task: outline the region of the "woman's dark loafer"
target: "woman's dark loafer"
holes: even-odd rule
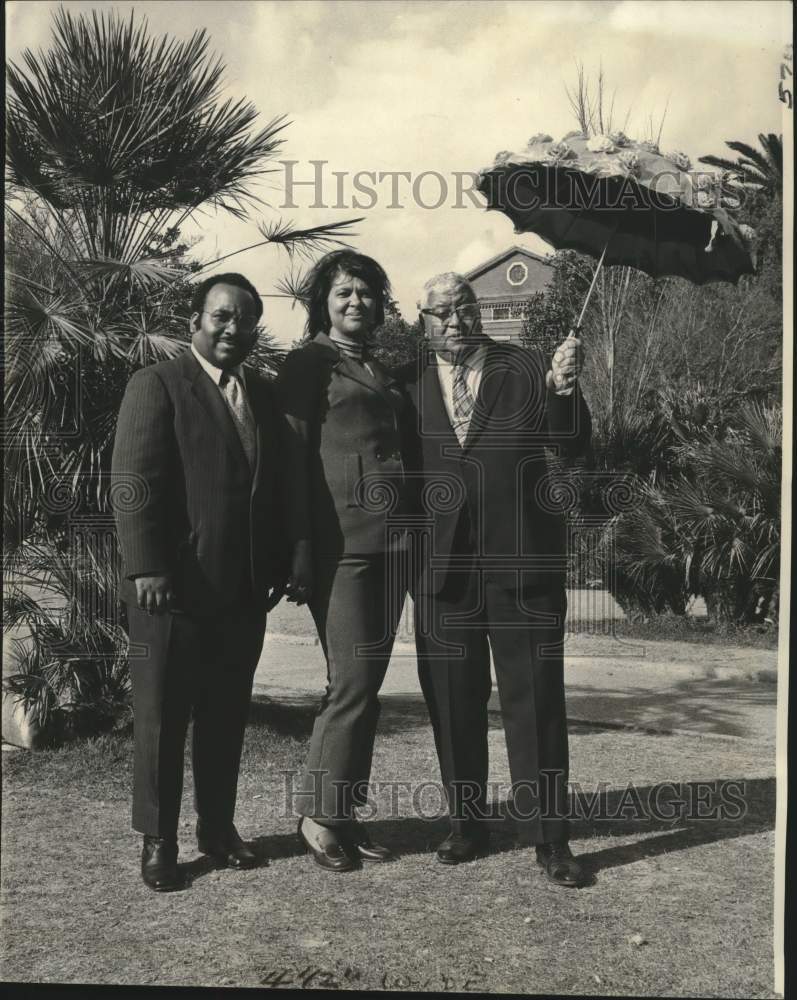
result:
[[[354,869],[355,865],[334,830],[324,827],[323,843],[318,847],[307,839],[302,831],[303,819],[299,819],[297,834],[302,847],[312,855],[315,862],[326,871],[339,872],[346,872]]]

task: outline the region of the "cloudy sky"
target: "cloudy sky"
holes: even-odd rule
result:
[[[661,147],[682,150],[694,159],[707,153],[722,154],[728,138],[755,143],[758,132],[783,132],[784,105],[777,98],[784,44],[791,39],[791,5],[780,0],[687,3],[629,0],[617,2],[411,2],[163,2],[62,4],[70,10],[113,9],[146,17],[153,32],[189,37],[196,29],[207,28],[213,50],[225,61],[229,96],[250,98],[265,121],[284,112],[291,120],[280,160],[294,160],[294,180],[311,181],[320,169],[322,207],[312,207],[317,192],[312,184],[293,188],[294,209],[287,209],[285,167],[257,190],[273,206],[253,213],[307,225],[365,215],[355,245],[378,259],[389,273],[404,315],[412,319],[420,284],[439,270],[466,270],[516,242],[543,253],[546,246],[531,235],[515,236],[506,217],[478,208],[461,188],[469,185],[464,175],[490,163],[498,150],[521,148],[532,133],[545,131],[557,138],[575,127],[565,88],[575,83],[577,60],[593,78],[601,62],[609,91],[615,92],[615,118],[632,137],[643,137],[666,111]],[[6,5],[8,58],[16,60],[24,48],[47,45],[54,2],[13,2]],[[201,237],[194,252],[206,261],[257,241],[255,227],[213,214],[199,217],[190,232]],[[287,263],[283,251],[267,248],[245,252],[227,263],[246,273],[263,292],[272,292]],[[272,330],[285,343],[297,337],[303,317],[283,300],[268,298],[265,303]],[[356,191],[355,174],[409,172],[410,178],[359,177],[360,186],[374,188],[374,197]]]

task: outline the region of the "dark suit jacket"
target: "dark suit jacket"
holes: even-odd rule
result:
[[[545,388],[547,366],[540,351],[531,352],[513,345],[491,342],[487,350],[478,394],[464,447],[460,447],[445,409],[434,353],[424,348],[418,362],[396,373],[406,388],[413,410],[404,447],[412,480],[417,483],[414,508],[429,543],[415,563],[416,590],[435,592],[445,583],[445,571],[432,578],[427,575],[431,560],[442,569],[454,565],[455,556],[476,553],[488,578],[512,579],[515,567],[522,567],[524,586],[562,585],[565,571],[565,525],[549,473],[544,447],[552,447],[566,457],[581,453],[587,447],[592,430],[589,412],[578,387],[570,397],[560,397]]]
[[[271,385],[250,368],[244,367],[246,394],[257,425],[257,461],[253,475],[228,408],[219,391],[189,350],[175,358],[140,370],[130,379],[119,414],[112,462],[117,529],[122,555],[121,599],[135,603],[134,576],[169,573],[173,575],[178,607],[190,612],[217,611],[247,597],[264,598],[269,587],[282,582],[287,564],[287,542],[279,492],[279,419]]]
[[[340,354],[329,337],[322,333],[289,354],[280,371],[277,381],[278,398],[289,427],[285,469],[288,483],[290,537],[311,539],[315,555],[374,554],[386,551],[388,543],[388,519],[399,515],[405,503],[404,469],[401,452],[400,422],[405,401],[399,386],[377,362],[371,362],[375,377],[361,366]]]

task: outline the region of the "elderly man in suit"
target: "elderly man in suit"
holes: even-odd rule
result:
[[[491,691],[490,651],[494,661],[513,788],[511,804],[523,843],[534,844],[538,860],[553,883],[570,886],[582,884],[584,871],[570,852],[564,810],[567,794],[568,752],[563,675],[563,625],[566,608],[564,521],[556,509],[556,490],[546,462],[546,446],[568,456],[581,452],[590,440],[590,416],[577,384],[581,363],[580,341],[570,337],[556,349],[550,368],[539,351],[493,341],[482,333],[479,305],[467,280],[449,272],[426,283],[420,312],[426,339],[419,364],[402,373],[414,410],[414,429],[406,451],[425,498],[415,560],[415,627],[421,685],[430,712],[451,819],[451,833],[436,852],[440,862],[450,864],[471,860],[486,850],[487,706]]]
[[[114,478],[141,487],[141,504],[116,513],[123,568],[120,596],[128,608],[135,737],[133,827],[144,835],[141,868],[143,881],[156,892],[180,888],[184,883],[177,866],[177,830],[182,790],[184,746],[189,719],[193,715],[192,755],[199,850],[232,869],[252,867],[258,859],[238,834],[233,822],[240,757],[254,673],[262,647],[267,611],[278,600],[287,569],[282,511],[278,491],[278,418],[270,384],[242,362],[255,342],[263,304],[255,288],[240,274],[216,274],[196,286],[191,303],[191,348],[173,359],[140,370],[130,380],[119,413],[113,457]]]

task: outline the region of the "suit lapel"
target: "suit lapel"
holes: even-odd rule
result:
[[[265,396],[265,388],[256,374],[249,366],[244,366],[244,375],[248,402],[254,419],[256,434],[256,458],[252,481],[252,493],[258,487],[264,463],[266,446],[265,433],[271,430],[270,421],[270,411]]]
[[[388,375],[379,363],[372,360],[368,363],[373,367],[375,375],[371,375],[367,368],[353,361],[338,351],[333,342],[326,334],[320,333],[314,337],[314,342],[321,347],[326,348],[333,363],[333,369],[337,374],[350,379],[381,395],[388,402],[393,403],[389,390],[390,386],[396,387],[397,383]]]
[[[438,370],[434,353],[430,352],[420,380],[421,410],[421,434],[439,435],[446,432],[458,449],[460,446],[446,409],[440,384]]]
[[[369,364],[373,370],[373,380],[378,391],[393,405],[395,401],[395,397],[390,394],[401,392],[399,384],[378,361],[371,359]]]
[[[186,351],[181,357],[181,362],[184,358],[183,373],[191,384],[191,392],[215,429],[222,437],[236,459],[248,466],[248,460],[232,417],[219,389],[205,372],[190,352]]]
[[[482,372],[474,407],[463,448],[468,450],[487,426],[489,418],[500,396],[501,389],[508,370],[506,358],[499,345],[492,342],[487,348],[482,367]]]

